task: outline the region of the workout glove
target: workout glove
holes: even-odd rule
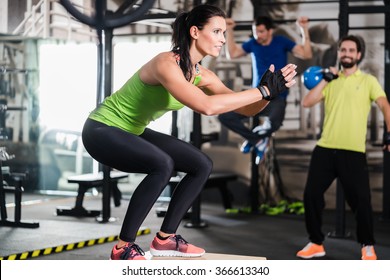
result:
[[[275,98],[281,93],[287,90],[286,83],[285,79],[280,69],[276,72],[272,72],[268,69],[263,75],[257,88],[258,88],[264,99],[269,101]],[[268,95],[268,93],[264,87],[265,85],[268,89],[270,93]]]
[[[332,81],[333,80],[338,78],[338,75],[336,74],[334,74],[327,68],[322,71],[323,77],[324,80],[328,82]]]

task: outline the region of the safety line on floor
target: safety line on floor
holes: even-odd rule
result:
[[[14,254],[9,255],[4,257],[0,256],[0,260],[25,260],[29,258],[33,258],[62,252],[67,251],[89,247],[94,245],[98,245],[118,240],[119,236],[117,235],[110,236],[94,239],[72,243],[41,249],[34,250],[26,252]],[[137,232],[137,236],[144,235],[152,233],[151,232],[150,228],[142,228]]]

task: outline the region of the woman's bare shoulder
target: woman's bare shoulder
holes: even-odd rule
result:
[[[147,63],[141,68],[140,75],[141,79],[146,83],[151,84],[158,84],[161,77],[165,76],[174,71],[178,70],[176,60],[174,54],[171,52],[163,52],[158,54],[154,57]]]
[[[176,60],[175,56],[172,52],[168,51],[170,52],[162,52],[156,55],[150,62],[155,63],[171,62],[175,62]]]

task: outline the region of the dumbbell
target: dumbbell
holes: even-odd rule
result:
[[[338,78],[338,74],[334,74],[327,68],[323,68],[319,66],[311,66],[306,69],[303,73],[302,78],[304,84],[307,89],[310,90],[316,86],[323,79],[324,79],[329,82],[334,79]]]

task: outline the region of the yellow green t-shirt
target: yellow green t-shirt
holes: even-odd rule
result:
[[[322,134],[317,144],[322,147],[347,150],[365,153],[366,147],[366,139],[368,115],[373,101],[382,96],[386,97],[386,95],[376,78],[370,74],[364,73],[358,69],[355,73],[347,77],[341,72],[339,78],[332,81],[323,90],[325,114]]]
[[[134,134],[138,135],[142,134],[148,124],[157,119],[167,112],[174,110],[179,110],[185,106],[178,101],[161,85],[156,86],[146,84],[139,78],[139,71],[137,71],[120,89],[105,99],[95,110],[90,113],[89,118],[103,123],[108,125],[117,127]],[[200,80],[200,75],[197,75],[193,84],[197,85]]]

